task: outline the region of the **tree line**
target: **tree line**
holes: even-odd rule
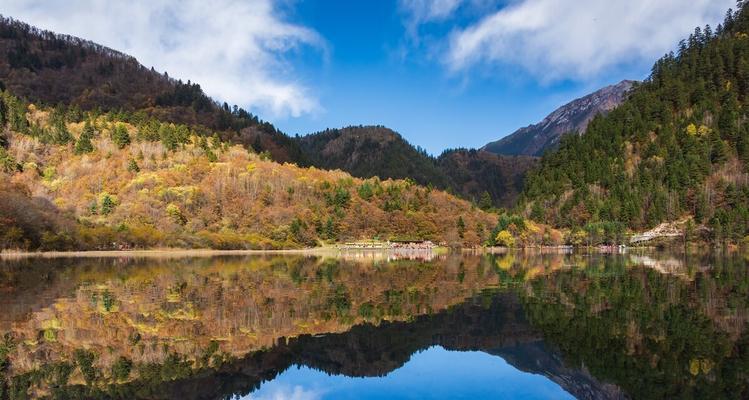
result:
[[[538,168],[528,175],[519,209],[533,219],[577,230],[590,222],[615,223],[627,228],[639,230],[653,227],[662,222],[693,216],[695,224],[704,224],[709,230],[708,238],[717,242],[739,241],[749,233],[749,130],[747,108],[749,100],[749,12],[742,3],[737,11],[729,10],[723,23],[714,29],[709,26],[695,29],[688,39],[681,42],[677,53],[669,53],[656,62],[648,79],[634,88],[625,102],[609,114],[595,118],[583,135],[565,135],[558,150],[544,155]]]

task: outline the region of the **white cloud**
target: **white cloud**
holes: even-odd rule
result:
[[[607,68],[625,63],[641,61],[653,61],[675,47],[679,40],[686,36],[696,27],[720,22],[727,9],[735,4],[733,0],[517,0],[465,27],[453,29],[443,60],[451,72],[468,71],[472,66],[502,64],[520,67],[540,80],[577,79],[582,80],[593,77]]]
[[[285,59],[286,55],[305,46],[324,49],[326,43],[312,30],[286,21],[273,0],[185,0],[181,1],[151,0],[116,1],[98,0],[4,0],[0,10],[2,14],[19,19],[42,28],[82,37],[135,56],[144,65],[168,72],[170,76],[199,83],[208,94],[229,103],[257,109],[274,117],[296,116],[317,111],[320,105],[305,86],[295,81],[290,63]]]
[[[415,44],[419,44],[419,27],[424,24],[434,22],[439,22],[447,19],[453,15],[465,0],[399,0],[399,9],[404,18],[403,20],[408,38]]]
[[[246,400],[318,400],[322,398],[322,392],[310,389],[308,390],[298,385],[293,386],[282,384],[276,384],[275,387],[269,390],[260,389],[265,393],[260,394],[256,393],[248,395]]]
[[[422,23],[444,19],[451,15],[461,4],[464,0],[400,0],[399,4],[401,9],[412,19],[414,23]]]

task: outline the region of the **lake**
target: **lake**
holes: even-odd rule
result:
[[[503,398],[548,399],[749,398],[749,272],[747,259],[739,255],[678,255],[655,252],[619,255],[514,253],[501,255],[451,254],[394,256],[364,252],[332,257],[299,254],[196,257],[21,258],[0,260],[0,399],[41,398],[254,399],[451,399]]]

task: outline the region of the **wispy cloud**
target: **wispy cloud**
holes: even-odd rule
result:
[[[276,384],[274,388],[266,390],[259,394],[258,393],[252,394],[246,397],[246,400],[318,400],[322,398],[322,392],[311,389],[306,389],[301,386],[297,385]]]
[[[398,5],[399,11],[403,18],[403,23],[407,34],[407,38],[415,44],[420,42],[419,29],[422,25],[434,22],[441,22],[450,19],[462,5],[468,1],[477,1],[475,0],[399,0]]]
[[[584,80],[595,76],[610,67],[644,60],[652,61],[675,47],[676,43],[696,27],[719,22],[727,9],[734,4],[734,0],[518,0],[464,27],[453,29],[443,59],[449,70],[457,73],[478,65],[503,65],[518,66],[541,81],[564,79]]]
[[[207,93],[222,100],[259,110],[274,117],[296,116],[317,111],[320,106],[315,96],[294,77],[294,71],[286,56],[304,47],[325,49],[325,42],[315,31],[287,21],[274,0],[185,0],[176,2],[163,0],[105,1],[91,0],[5,0],[0,8],[0,13],[25,21],[42,28],[83,37],[135,56],[144,64],[168,72],[171,76],[200,83]]]
[[[418,24],[446,18],[452,14],[463,2],[463,0],[400,0],[399,5],[401,9],[407,16],[410,22],[414,24]]]

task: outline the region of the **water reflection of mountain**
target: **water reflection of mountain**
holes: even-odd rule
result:
[[[1,265],[0,303],[9,311],[0,317],[0,331],[9,333],[9,343],[0,346],[0,364],[8,364],[1,372],[8,377],[11,389],[36,395],[48,395],[61,381],[65,386],[86,384],[98,394],[108,384],[147,379],[149,387],[158,381],[191,375],[196,370],[211,368],[274,346],[284,338],[342,332],[365,322],[404,321],[454,305],[489,286],[496,286],[499,278],[485,259],[450,257],[431,263],[408,261],[364,263],[308,257],[229,257],[225,258],[165,260],[78,260],[74,259],[21,261]]]
[[[168,260],[135,260],[131,259],[27,261],[0,264],[0,307],[0,333],[9,332],[11,340],[0,343],[0,399],[28,396],[143,398],[216,398],[245,393],[294,364],[351,376],[381,376],[402,366],[413,353],[437,344],[451,350],[478,350],[501,357],[520,370],[545,375],[579,398],[674,398],[747,398],[749,383],[749,273],[744,259],[616,256],[511,254],[498,256],[450,255],[427,262],[370,260],[362,261],[300,257],[232,257]]]
[[[172,398],[197,399],[215,399],[248,394],[264,381],[269,380],[293,365],[304,365],[329,373],[357,377],[383,376],[404,365],[414,353],[439,345],[449,350],[468,351],[482,351],[502,357],[512,365],[521,370],[547,376],[579,399],[610,399],[625,398],[624,394],[614,385],[602,384],[585,372],[565,367],[561,356],[550,350],[543,344],[542,336],[527,323],[517,296],[511,293],[487,293],[482,296],[434,315],[421,316],[409,322],[391,322],[375,326],[367,324],[356,326],[344,333],[319,336],[303,336],[278,345],[267,351],[251,355],[218,371],[206,373],[187,380],[172,382],[156,390]]]

